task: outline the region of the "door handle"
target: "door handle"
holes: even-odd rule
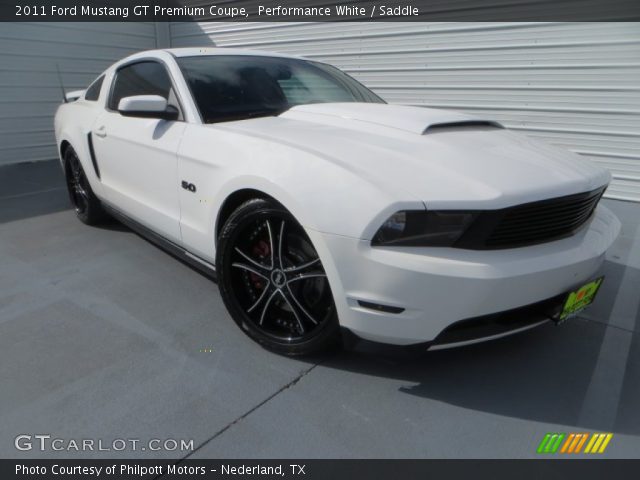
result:
[[[106,126],[102,126],[100,127],[94,131],[94,134],[99,137],[103,138],[107,136],[106,130]]]

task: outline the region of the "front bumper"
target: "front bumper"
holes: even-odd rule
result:
[[[431,342],[448,327],[459,321],[511,310],[553,298],[583,283],[594,275],[604,259],[604,255],[619,233],[621,222],[605,207],[600,205],[585,227],[571,237],[535,246],[501,250],[483,251],[448,248],[396,247],[371,247],[369,241],[311,231],[309,235],[319,251],[332,288],[341,326],[368,340],[399,345]],[[363,307],[361,303],[395,307],[395,313]]]

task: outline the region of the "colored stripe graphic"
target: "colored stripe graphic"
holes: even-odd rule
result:
[[[578,444],[582,439],[582,435],[580,434],[575,434],[574,440],[569,448],[568,453],[574,453],[576,450]]]
[[[593,434],[587,445],[585,449],[585,453],[590,453],[592,448],[592,447],[597,439],[598,435],[599,434]]]
[[[551,449],[558,435],[557,433],[553,433],[549,439],[549,440],[546,445],[544,451],[544,453],[551,453]]]
[[[582,447],[588,436],[588,434],[584,433],[571,433],[572,441],[570,445],[567,443],[566,448],[563,447],[562,453],[578,453],[581,451]]]
[[[605,438],[598,452],[599,453],[604,453],[604,452],[607,447],[613,436],[613,434],[609,433],[607,433]]]
[[[561,433],[547,433],[539,445],[536,453],[549,453],[551,454],[556,453],[566,435],[567,434]]]
[[[545,447],[547,443],[551,437],[551,433],[547,433],[539,445],[537,451],[539,454],[544,452]]]
[[[567,451],[570,445],[576,436],[576,434],[575,433],[571,433],[567,438],[561,449],[560,453],[567,453]]]
[[[546,434],[540,443],[537,449],[537,453],[542,454],[548,454],[561,453],[565,454],[594,453],[604,453],[613,436],[613,433],[571,433],[567,434],[563,433],[551,432]],[[586,443],[586,447],[583,453],[583,448]]]
[[[565,437],[565,435],[564,433],[560,433],[555,441],[555,442],[551,448],[549,453],[556,453],[556,452],[560,446],[560,445],[562,441]]]
[[[608,433],[599,433],[597,434],[593,434],[585,450],[585,453],[603,453],[607,447],[613,435],[614,434]]]
[[[595,443],[592,448],[591,453],[596,453],[598,450],[600,446],[602,441],[604,440],[605,434],[598,434],[598,437]]]
[[[587,433],[583,433],[582,435],[581,433],[581,438],[578,444],[574,453],[580,453],[581,450],[586,441],[589,436],[589,434]]]

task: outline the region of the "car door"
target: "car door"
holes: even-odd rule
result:
[[[95,155],[100,167],[102,185],[107,202],[123,213],[175,243],[181,243],[177,169],[177,152],[185,127],[181,111],[177,121],[169,120],[123,116],[117,110],[121,98],[139,95],[159,95],[168,100],[168,104],[180,109],[171,78],[164,64],[158,61],[145,61],[126,65],[117,70],[113,79],[106,107],[93,124],[92,133]]]

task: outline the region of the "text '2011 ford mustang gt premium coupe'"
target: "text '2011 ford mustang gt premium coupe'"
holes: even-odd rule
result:
[[[619,220],[599,202],[611,178],[608,172],[574,154],[512,132],[496,122],[443,110],[390,104],[341,71],[329,65],[300,58],[230,49],[194,48],[141,52],[112,65],[84,91],[69,93],[55,116],[55,134],[71,200],[80,221],[94,225],[107,212],[197,267],[215,273],[223,301],[235,322],[252,338],[272,350],[288,354],[307,354],[338,344],[343,335],[396,345],[454,346],[516,333],[550,320],[560,322],[589,305],[602,282],[596,272],[620,229]]]

